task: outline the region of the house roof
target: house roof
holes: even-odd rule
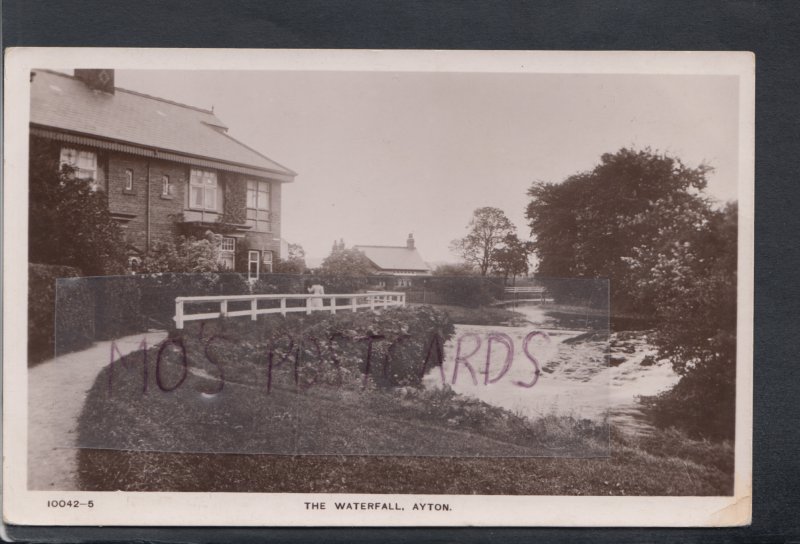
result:
[[[383,270],[405,270],[426,271],[430,270],[429,266],[425,263],[419,254],[416,249],[410,249],[404,246],[384,246],[356,245],[355,248],[363,252],[367,257],[371,261],[379,268]]]
[[[119,88],[112,94],[92,90],[80,80],[70,75],[44,70],[36,70],[31,86],[31,124],[153,148],[175,153],[241,165],[280,176],[285,179],[294,177],[296,173],[229,136],[225,124],[211,111]]]

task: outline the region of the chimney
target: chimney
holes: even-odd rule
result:
[[[114,74],[114,69],[74,69],[74,76],[88,86],[91,90],[97,90],[111,94],[115,93]]]
[[[415,242],[413,237],[413,233],[408,234],[407,244],[407,248],[411,250],[415,250]]]

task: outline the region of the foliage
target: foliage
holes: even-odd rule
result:
[[[539,273],[553,276],[610,278],[611,302],[614,314],[629,312],[656,318],[656,343],[661,357],[668,357],[683,379],[672,391],[646,401],[658,423],[678,426],[700,436],[731,437],[733,433],[735,387],[737,216],[735,203],[718,211],[703,194],[709,166],[687,167],[679,159],[653,152],[623,149],[616,153],[603,155],[600,164],[590,172],[573,175],[561,184],[535,183],[531,188],[527,215],[535,238],[534,247],[540,260]]]
[[[367,284],[367,278],[373,271],[373,265],[363,252],[355,248],[345,249],[342,241],[338,246],[335,242],[333,251],[323,261],[317,272],[327,293],[349,293],[356,292]]]
[[[611,279],[611,299],[615,312],[653,313],[652,299],[640,294],[635,288],[636,281],[629,259],[636,258],[636,251],[644,251],[672,240],[683,232],[702,229],[706,223],[710,204],[701,194],[710,168],[704,165],[694,168],[687,167],[679,159],[647,150],[641,151],[622,149],[616,153],[602,155],[600,164],[591,171],[572,175],[560,184],[535,182],[528,192],[531,199],[526,212],[534,239],[533,246],[539,260],[538,274],[550,277],[602,277]]]
[[[69,278],[81,276],[81,271],[73,267],[38,264],[30,264],[28,268],[28,308],[28,364],[32,365],[54,356],[56,311],[56,282],[58,278]],[[72,298],[72,302],[82,301],[84,303],[72,306],[73,313],[69,313],[62,307],[59,314],[63,326],[62,331],[68,332],[67,323],[84,328],[76,334],[71,334],[78,342],[78,347],[84,347],[92,344],[91,331],[87,328],[93,324],[92,306],[88,304],[90,293],[86,289],[77,296]],[[69,300],[65,292],[59,292],[58,306]]]
[[[441,296],[441,303],[474,308],[487,305],[503,297],[504,282],[502,278],[475,276],[434,276],[428,280],[427,285],[433,292]]]
[[[236,179],[234,174],[226,172],[222,174],[224,178],[223,184],[225,192],[223,202],[224,209],[222,214],[219,219],[221,223],[233,225],[240,225],[246,223],[246,197],[247,186],[245,182]]]
[[[437,266],[433,273],[434,276],[468,276],[475,275],[478,273],[476,269],[472,264],[466,263],[457,263],[455,264],[444,264]]]
[[[729,204],[724,210],[709,212],[707,223],[703,229],[686,235],[683,242],[674,242],[648,252],[639,252],[635,265],[637,270],[650,270],[649,274],[641,273],[636,286],[654,301],[660,324],[656,339],[660,357],[669,357],[675,369],[683,377],[674,389],[648,401],[651,413],[661,425],[685,427],[691,434],[731,439],[734,435],[737,291],[737,205]]]
[[[58,278],[56,285],[54,337],[55,351],[56,356],[85,348],[91,345],[95,336],[95,299],[90,282],[91,278],[82,277]]]
[[[486,276],[495,261],[495,253],[503,244],[507,236],[514,233],[515,228],[502,210],[491,207],[483,207],[475,210],[473,216],[468,225],[469,232],[466,236],[451,243],[451,250],[464,259],[464,261],[477,267],[482,277]]]
[[[532,251],[532,242],[522,242],[515,233],[509,233],[505,238],[501,246],[494,251],[492,262],[492,271],[502,275],[506,280],[510,275],[513,279],[520,275],[527,275],[529,271],[529,258]]]
[[[95,306],[94,311],[95,333],[95,339],[106,339],[117,338],[146,330],[146,326],[141,314],[141,280],[139,276],[133,275],[113,276],[87,278],[87,284],[94,294]]]
[[[213,237],[198,240],[193,237],[178,236],[175,241],[168,239],[158,239],[151,242],[150,249],[143,259],[139,271],[146,274],[170,272],[175,273],[192,273],[215,272],[219,270],[219,244]]]
[[[76,178],[72,167],[64,165],[59,169],[57,152],[48,146],[41,147],[34,145],[32,140],[30,163],[29,246],[29,262],[70,266],[80,269],[84,275],[99,275],[124,273],[126,261],[125,246],[120,228],[109,213],[106,193],[95,188],[90,181]]]
[[[288,246],[288,254],[286,259],[279,259],[274,268],[274,273],[293,274],[302,274],[306,271],[305,252],[302,246],[298,244],[290,243]]]

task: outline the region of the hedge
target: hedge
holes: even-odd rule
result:
[[[469,276],[434,276],[427,281],[428,288],[440,297],[441,303],[469,307],[476,307],[488,305],[497,300],[502,299],[505,283],[503,278],[497,277]]]
[[[29,264],[28,309],[28,362],[32,365],[55,356],[56,338],[59,338],[58,353],[91,345],[94,333],[93,296],[86,283],[80,281],[80,270],[66,266],[38,264]],[[58,278],[75,278],[74,280],[57,282]],[[56,330],[56,321],[59,325]]]

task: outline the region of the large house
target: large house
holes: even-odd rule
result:
[[[272,264],[281,254],[281,184],[293,181],[296,173],[231,137],[225,124],[211,111],[115,87],[113,69],[76,69],[73,76],[48,70],[34,70],[31,75],[30,152],[46,154],[74,167],[76,176],[92,180],[97,189],[107,192],[110,213],[123,227],[132,265],[155,240],[182,236],[213,237],[220,241],[222,264],[227,268],[255,274],[272,271]]]
[[[384,275],[399,276],[394,286],[401,287],[412,285],[410,279],[402,277],[425,276],[431,273],[430,268],[421,257],[415,246],[413,234],[409,234],[405,246],[359,245],[353,247],[364,253],[373,266],[373,273],[380,276]]]

